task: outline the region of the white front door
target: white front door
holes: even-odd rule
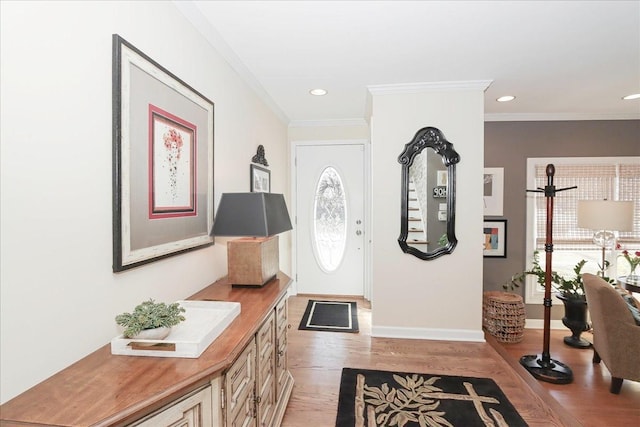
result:
[[[296,267],[297,291],[304,294],[364,295],[364,255],[365,251],[364,220],[365,187],[364,174],[364,144],[325,144],[321,145],[296,145],[296,239],[297,263]]]

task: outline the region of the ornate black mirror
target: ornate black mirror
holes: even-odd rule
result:
[[[398,241],[403,252],[411,254],[423,260],[429,260],[452,252],[458,242],[455,236],[455,165],[461,160],[452,143],[448,142],[440,130],[433,127],[426,127],[419,130],[414,137],[405,147],[398,160],[402,167],[401,231]]]

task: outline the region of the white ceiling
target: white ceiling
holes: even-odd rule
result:
[[[640,119],[640,100],[622,101],[623,96],[640,92],[640,1],[175,1],[177,6],[284,120],[292,125],[362,121],[365,117],[368,86],[380,85],[491,80],[485,95],[486,120]],[[325,97],[312,97],[307,91],[319,87],[329,90]],[[494,100],[502,95],[515,95],[516,101],[501,104]]]

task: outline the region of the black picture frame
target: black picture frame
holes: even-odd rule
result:
[[[483,244],[483,256],[486,257],[507,258],[507,219],[492,219],[490,220],[484,220],[483,227],[483,233],[484,237]]]
[[[251,163],[250,168],[250,192],[259,192],[270,193],[271,189],[270,170],[256,165]]]
[[[214,103],[118,35],[112,34],[112,141],[113,271],[118,272],[171,256],[211,245],[215,241],[209,234],[213,224],[214,208],[213,194],[214,136]]]
[[[402,165],[401,194],[400,234],[397,240],[402,251],[424,260],[432,260],[444,255],[451,254],[458,243],[455,233],[456,164],[460,162],[460,156],[455,150],[452,143],[446,139],[442,131],[434,127],[424,127],[416,132],[412,140],[406,144],[397,161]],[[425,150],[436,158],[438,165],[445,165],[446,171],[439,168],[433,171],[433,185],[437,184],[439,178],[441,183],[446,182],[446,186],[429,187],[429,192],[436,200],[444,199],[447,211],[441,210],[426,213],[426,217],[431,214],[434,218],[444,218],[446,222],[446,228],[443,233],[439,233],[432,246],[424,248],[424,241],[415,244],[408,238],[412,228],[408,222],[416,220],[409,215],[411,185],[410,181],[411,169],[415,159]]]

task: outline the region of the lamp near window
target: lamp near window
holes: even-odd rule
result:
[[[613,248],[616,240],[614,231],[632,231],[633,227],[633,201],[587,200],[578,200],[577,210],[578,227],[587,229],[596,230],[593,237],[593,242],[602,249],[602,261],[600,275],[604,278],[605,264],[605,250]]]
[[[275,277],[279,269],[279,255],[278,234],[293,229],[283,195],[279,194],[255,192],[251,193],[223,193],[215,217],[211,235],[222,236],[243,236],[243,238],[227,241],[228,281],[234,286],[244,286],[261,287]]]

